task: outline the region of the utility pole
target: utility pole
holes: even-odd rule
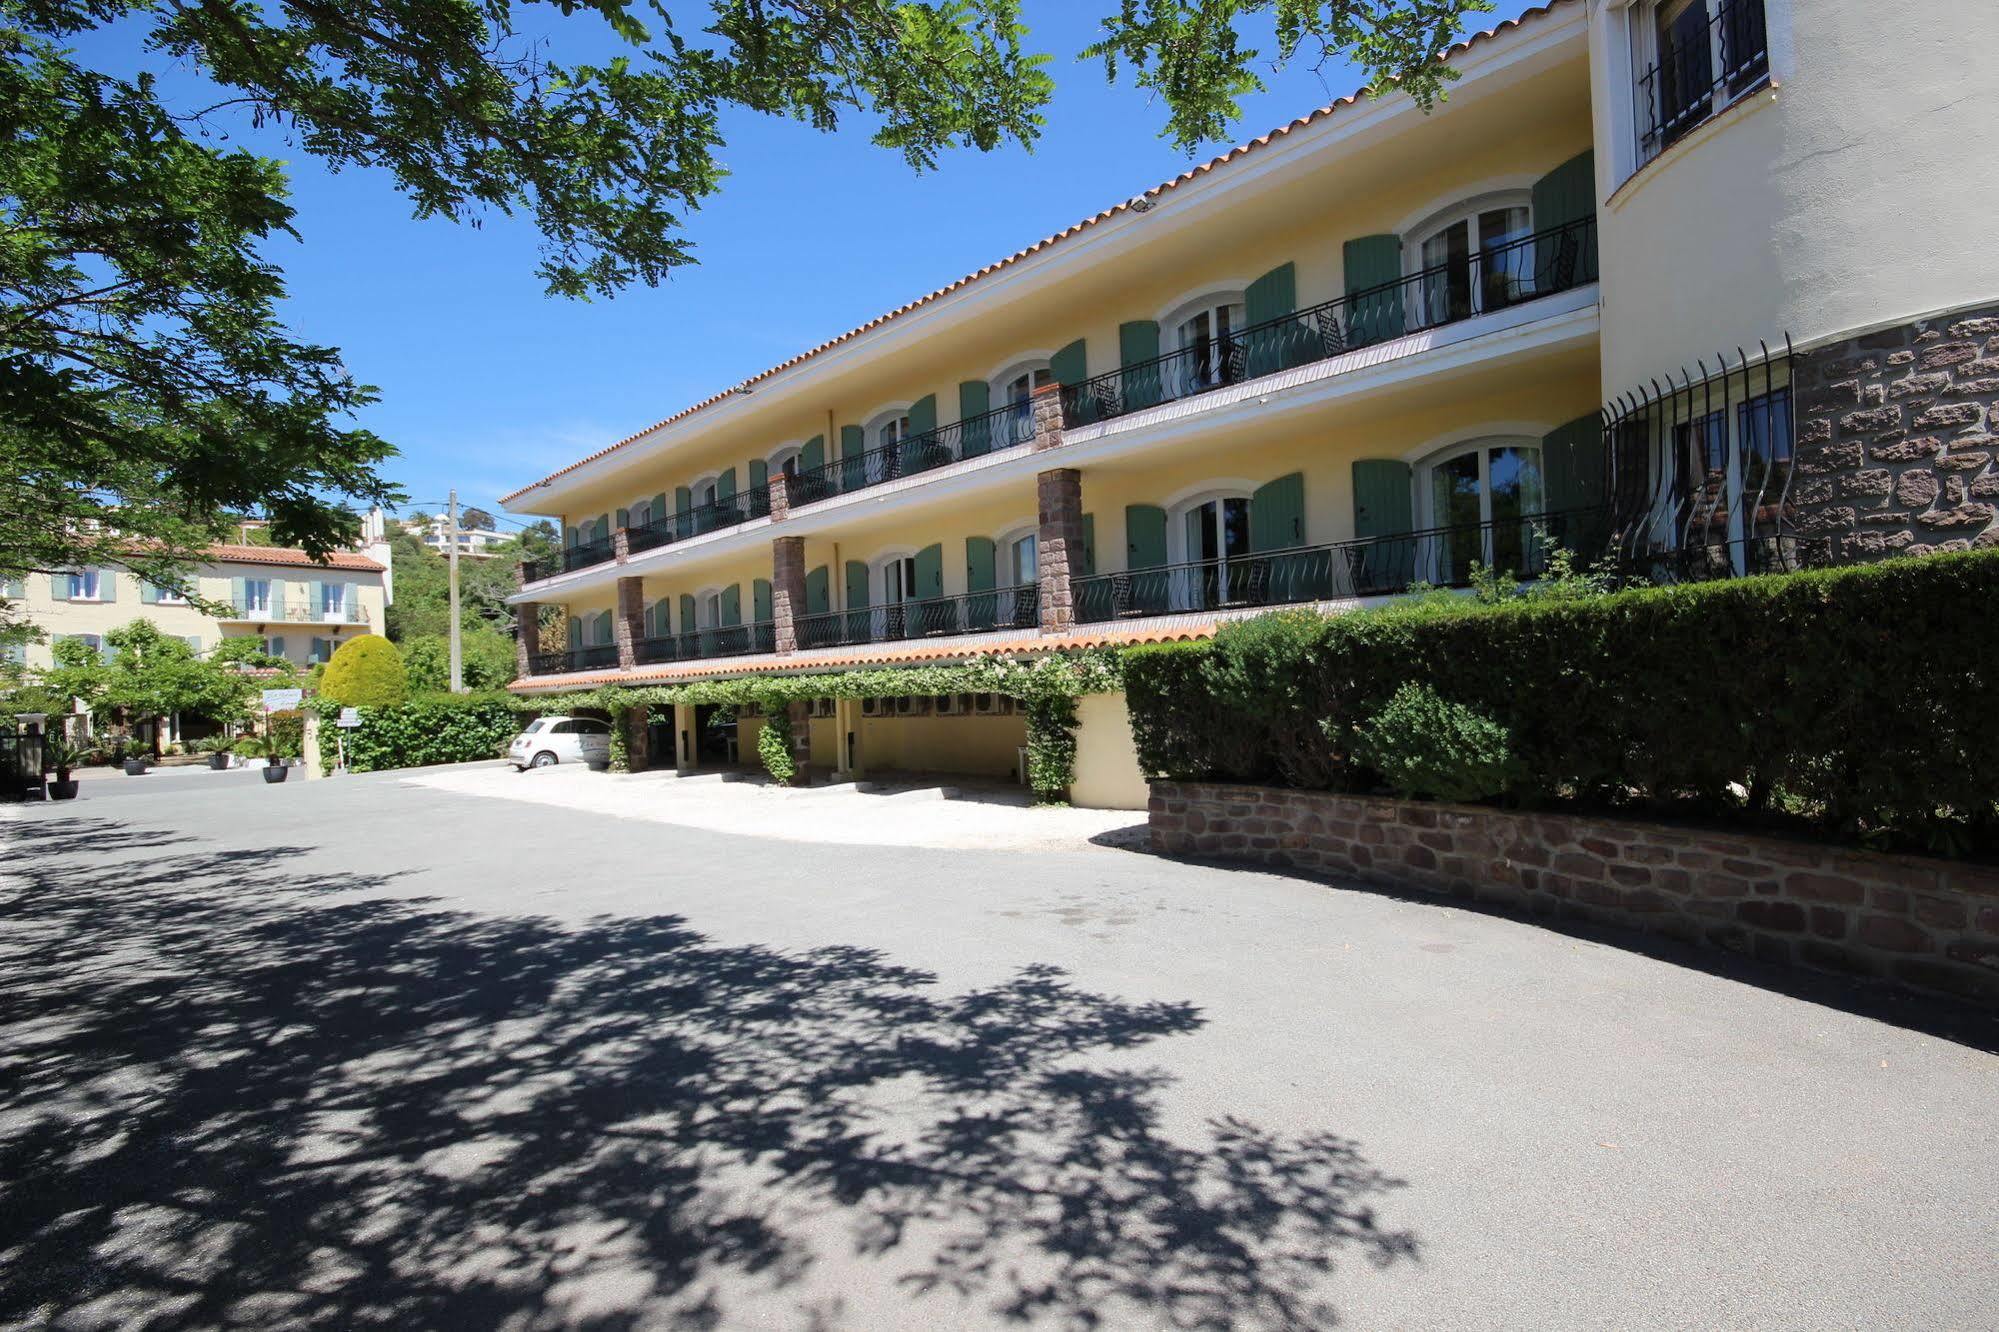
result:
[[[455,488],[448,493],[448,513],[446,537],[448,562],[449,648],[450,690],[454,693],[463,693],[459,573],[458,506]]]

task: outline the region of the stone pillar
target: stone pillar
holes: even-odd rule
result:
[[[1035,390],[1031,398],[1033,433],[1031,451],[1037,452],[1060,447],[1063,442],[1064,419],[1062,409],[1060,385],[1051,383]]]
[[[767,485],[769,516],[772,522],[783,521],[789,517],[791,505],[789,494],[789,478],[782,471],[769,476]]]
[[[648,726],[650,707],[642,704],[627,709],[624,715],[625,737],[628,771],[635,773],[647,771],[650,765],[647,752]]]
[[[692,773],[698,768],[697,731],[698,712],[694,705],[677,704],[672,707],[673,725],[674,759],[676,771],[682,774]]]
[[[782,537],[773,540],[772,609],[774,627],[775,651],[780,654],[793,653],[797,647],[797,622],[806,613],[804,540],[800,537]]]
[[[617,596],[614,620],[614,641],[617,651],[618,665],[622,670],[634,667],[636,645],[644,636],[643,625],[644,617],[642,577],[620,577],[617,582]]]
[[[532,674],[532,658],[540,652],[540,604],[529,602],[516,606],[517,618],[516,646],[517,650],[517,677],[526,678]]]
[[[627,528],[619,527],[612,533],[612,541],[614,564],[625,564],[629,557],[629,536]]]
[[[1045,633],[1063,632],[1074,626],[1072,578],[1082,559],[1084,540],[1080,472],[1068,467],[1041,472],[1037,478],[1039,523],[1037,545],[1037,576],[1041,630]]]

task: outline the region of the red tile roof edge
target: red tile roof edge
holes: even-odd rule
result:
[[[1167,192],[1360,101],[1365,89],[1345,96],[1225,152],[1129,199],[1081,220],[1056,233],[754,375],[500,498],[503,505],[592,463],[659,430],[679,422],[761,382],[1001,270],[1129,210],[1134,202],[1154,199]],[[1549,0],[1510,19],[1474,34],[1446,50],[1438,59],[1445,62],[1507,30],[1517,28],[1578,0]]]
[[[314,559],[305,551],[295,548],[230,545],[219,544],[208,547],[205,553],[208,558],[217,562],[245,563],[342,569],[360,572],[387,572],[386,566],[366,556],[351,552],[338,551],[330,553],[323,562]]]

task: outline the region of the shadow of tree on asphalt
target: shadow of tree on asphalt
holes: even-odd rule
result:
[[[1068,1326],[1305,1327],[1333,1322],[1326,1276],[1348,1254],[1382,1265],[1417,1256],[1414,1236],[1376,1221],[1372,1200],[1396,1186],[1339,1136],[1279,1137],[1235,1118],[1178,1134],[1161,1125],[1162,1072],[1136,1067],[1129,1051],[1202,1025],[1189,1004],[1129,1002],[1080,989],[1048,966],[967,993],[941,993],[933,975],[856,947],[793,953],[713,942],[674,917],[602,919],[577,928],[534,917],[489,917],[381,895],[380,877],[297,874],[297,847],[219,853],[167,845],[135,860],[132,831],[103,818],[25,846],[0,882],[0,1323],[140,1327],[200,1325],[713,1327],[725,1322],[849,1324],[840,1297],[806,1293],[816,1263],[859,1263],[845,1290],[892,1288],[918,1321],[944,1326],[974,1315]]]

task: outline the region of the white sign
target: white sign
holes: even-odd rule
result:
[[[359,728],[362,723],[356,708],[343,708],[339,715],[336,725],[342,728]]]
[[[298,688],[289,689],[267,689],[262,692],[262,701],[265,712],[296,709],[302,704],[303,690]]]

